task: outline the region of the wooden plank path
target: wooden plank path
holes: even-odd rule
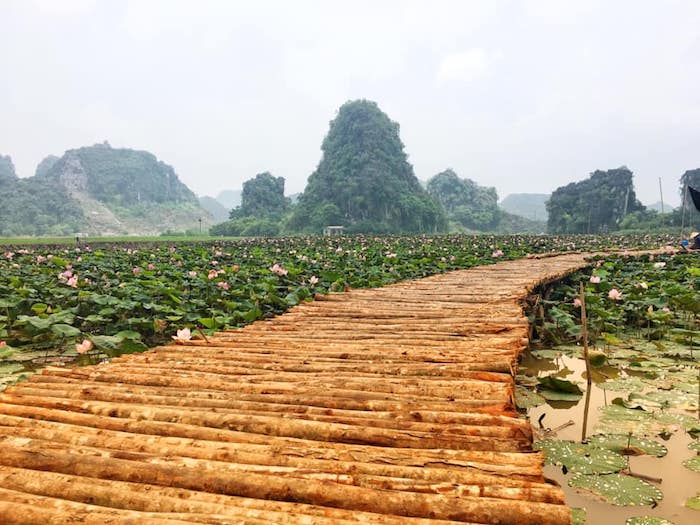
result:
[[[460,523],[569,524],[571,519],[561,489],[544,481],[541,454],[532,452],[530,423],[518,418],[513,406],[513,370],[519,353],[527,344],[528,324],[522,313],[522,301],[534,286],[586,266],[583,255],[572,255],[504,262],[380,288],[333,294],[295,308],[281,316],[185,345],[170,345],[85,368],[49,368],[0,394],[0,524],[129,523],[174,524],[445,524]]]

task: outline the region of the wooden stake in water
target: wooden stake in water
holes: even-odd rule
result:
[[[580,282],[580,299],[582,335],[584,355],[585,365],[586,365],[587,383],[589,389],[592,381],[588,347],[588,340],[587,321],[585,297],[584,287],[583,282]]]
[[[588,349],[588,339],[587,322],[585,296],[585,292],[583,282],[580,282],[580,296],[579,296],[581,312],[581,319],[583,346],[584,358],[586,369],[587,383],[586,398],[584,410],[584,415],[582,427],[582,434],[581,441],[584,442],[586,438],[587,425],[590,402],[590,398],[592,387],[592,377]]]

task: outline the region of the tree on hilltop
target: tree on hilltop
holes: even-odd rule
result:
[[[625,215],[646,209],[637,199],[633,185],[633,173],[625,166],[619,168],[606,171],[597,170],[587,179],[557,188],[552,194],[547,204],[549,233],[596,233],[617,230]]]
[[[497,227],[502,215],[497,203],[499,198],[494,187],[483,187],[469,179],[462,179],[450,168],[430,178],[427,185],[427,192],[432,198],[441,204],[451,221],[464,228],[483,231],[492,230]]]
[[[246,216],[252,216],[259,217],[282,214],[290,207],[290,200],[284,196],[285,179],[281,177],[276,178],[268,172],[264,172],[256,175],[254,178],[243,183],[243,188],[241,198],[241,205],[231,211],[231,218]]]

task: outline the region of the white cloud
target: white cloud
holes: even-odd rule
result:
[[[448,55],[443,58],[439,66],[437,76],[437,80],[439,84],[444,84],[453,81],[470,82],[484,75],[488,69],[489,59],[486,51],[482,48],[473,48],[465,51]]]

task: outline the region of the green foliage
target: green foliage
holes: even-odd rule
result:
[[[68,151],[59,159],[50,155],[40,163],[35,176],[22,179],[2,175],[2,166],[8,167],[9,157],[0,163],[0,191],[9,196],[0,210],[0,236],[55,236],[74,235],[79,232],[98,231],[97,210],[106,205],[107,211],[119,232],[127,233],[124,223],[140,230],[152,228],[156,230],[164,223],[173,224],[180,228],[195,227],[197,217],[203,214],[195,195],[179,180],[171,167],[159,161],[150,153],[125,149],[114,149],[105,143]]]
[[[498,198],[495,188],[488,188],[480,186],[470,179],[461,179],[453,170],[448,169],[432,177],[427,184],[427,191],[430,196],[443,207],[447,214],[448,219],[467,229],[482,231],[489,231],[496,228],[501,218],[501,211],[497,204]]]
[[[71,199],[67,192],[62,188],[36,177],[19,179],[4,178],[0,176],[0,192],[9,197],[3,200],[3,204],[0,208],[0,235],[5,236],[32,235],[56,236],[71,235],[79,231],[84,219],[84,215],[78,203]]]
[[[564,440],[548,439],[533,443],[534,449],[543,451],[546,463],[566,467],[567,471],[585,474],[608,474],[618,472],[626,467],[627,463],[623,456],[606,448]]]
[[[238,237],[271,237],[278,236],[281,232],[281,227],[279,219],[268,218],[240,217],[215,225],[210,228],[210,234],[215,236]]]
[[[59,157],[52,155],[48,155],[38,164],[35,172],[35,176],[42,177],[46,175],[51,169],[59,159]]]
[[[105,203],[128,207],[137,203],[198,203],[194,194],[179,180],[172,167],[160,161],[152,153],[122,148],[113,148],[105,143],[67,151],[48,171],[45,176],[49,180],[62,183],[78,191],[85,191],[92,197]]]
[[[309,177],[308,184],[288,224],[290,231],[320,232],[325,225],[343,225],[356,232],[435,232],[445,230],[446,223],[442,210],[430,198],[420,184],[407,160],[399,134],[399,125],[388,118],[373,101],[357,100],[342,105],[322,144],[323,156],[315,172]]]
[[[615,473],[602,476],[596,476],[580,474],[575,474],[569,481],[569,485],[573,487],[587,490],[601,497],[606,501],[615,505],[655,505],[663,499],[663,495],[661,491],[646,481],[622,474]]]
[[[18,178],[16,174],[14,165],[10,156],[6,156],[0,155],[0,185],[14,182]]]
[[[590,233],[614,231],[620,228],[620,223],[626,214],[643,210],[643,206],[636,198],[632,180],[633,174],[627,167],[611,170],[593,172],[589,178],[579,182],[575,182],[556,189],[547,203],[548,219],[548,232],[553,233]]]
[[[700,190],[700,168],[696,168],[698,169],[688,170],[681,176],[680,181],[679,193],[682,203],[685,194],[686,186],[690,186],[696,189]],[[692,211],[694,208],[692,202],[688,202],[687,205]],[[687,200],[690,201],[690,197],[688,196]]]
[[[285,179],[281,177],[276,178],[268,172],[256,174],[255,178],[249,180],[243,183],[241,206],[231,211],[230,218],[233,219],[240,217],[267,217],[272,216],[279,217],[290,207],[290,200],[284,196]]]

